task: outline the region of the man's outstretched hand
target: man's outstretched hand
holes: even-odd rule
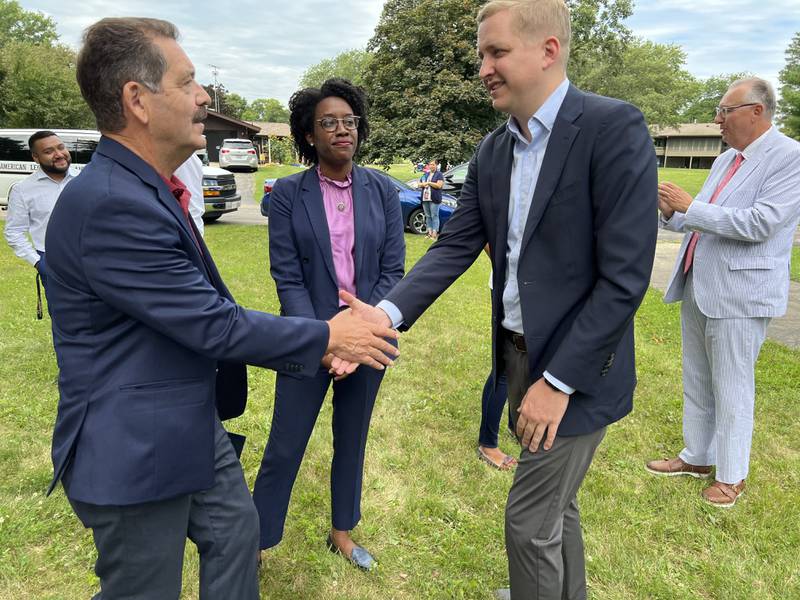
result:
[[[349,306],[356,316],[368,322],[390,328],[392,325],[391,321],[387,314],[381,309],[358,300],[353,294],[343,290],[339,290],[339,298]],[[396,340],[398,336],[393,336]]]
[[[381,370],[394,364],[392,358],[399,356],[399,350],[385,339],[397,339],[400,335],[391,328],[384,312],[360,302],[351,295],[346,295],[354,301],[354,307],[340,312],[328,322],[330,333],[326,354],[332,354],[341,361],[336,365],[331,364],[331,367],[340,366],[334,370],[336,375],[342,375],[349,370],[355,370],[353,366],[345,363],[363,364]],[[379,311],[385,318],[383,324],[375,323],[373,314],[365,308]],[[343,301],[348,299],[343,296]]]

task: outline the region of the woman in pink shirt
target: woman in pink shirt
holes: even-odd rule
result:
[[[379,302],[403,275],[405,250],[401,212],[397,190],[387,177],[377,171],[354,165],[354,155],[368,136],[367,101],[362,90],[343,79],[329,79],[319,89],[309,88],[295,92],[290,101],[290,127],[298,151],[310,169],[276,181],[270,197],[269,224],[270,272],[276,284],[282,315],[326,319],[346,307],[339,301],[338,290],[346,290],[371,305]],[[281,541],[291,491],[307,444],[329,386],[333,385],[333,438],[334,452],[331,470],[332,525],[327,540],[329,550],[340,553],[362,569],[370,570],[376,562],[369,552],[352,540],[350,532],[360,520],[360,503],[365,448],[370,419],[383,372],[362,367],[342,380],[335,380],[324,367],[312,379],[300,379],[289,372],[277,374],[274,410],[269,438],[253,494],[260,517],[260,549],[270,548]]]

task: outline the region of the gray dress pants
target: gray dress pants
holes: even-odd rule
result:
[[[509,566],[511,600],[582,600],[586,598],[585,560],[580,518],[576,496],[596,450],[605,435],[606,428],[581,436],[557,436],[551,450],[532,453],[523,447],[506,507],[505,535]],[[509,409],[515,424],[521,402],[531,383],[526,352],[518,351],[510,341],[506,339],[503,350],[507,371]]]
[[[259,598],[257,561],[259,524],[257,513],[244,478],[243,472],[227,433],[217,420],[215,440],[215,486],[209,490],[166,500],[126,506],[101,506],[70,500],[74,511],[85,527],[91,528],[98,553],[95,571],[100,580],[101,590],[93,599],[99,600],[177,600],[180,595],[185,542],[187,537],[195,543],[200,556],[200,600],[254,600]]]

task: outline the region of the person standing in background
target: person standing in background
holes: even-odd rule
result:
[[[431,159],[427,165],[428,171],[421,177],[418,187],[422,189],[421,198],[424,213],[426,218],[427,236],[434,240],[438,239],[439,225],[439,207],[442,201],[442,189],[444,185],[443,173],[438,169],[437,161]]]
[[[45,234],[51,213],[63,189],[78,173],[71,165],[71,155],[61,140],[53,131],[41,130],[30,136],[28,144],[32,156],[39,169],[12,187],[9,194],[8,211],[4,232],[6,240],[16,255],[35,267],[46,292],[47,288],[47,271],[45,253]]]
[[[749,467],[754,419],[755,391],[755,364],[771,318],[785,314],[789,290],[789,267],[794,236],[800,217],[800,144],[778,131],[772,124],[776,103],[771,83],[759,78],[747,78],[732,83],[717,107],[715,120],[729,149],[716,159],[703,187],[695,198],[670,181],[658,185],[662,228],[686,233],[664,299],[667,303],[681,301],[681,329],[683,345],[683,449],[676,457],[649,461],[645,468],[652,474],[666,476],[685,475],[707,479],[716,465],[715,481],[700,493],[707,503],[722,508],[732,507],[744,490]]]

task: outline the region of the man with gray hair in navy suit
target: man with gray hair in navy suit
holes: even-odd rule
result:
[[[682,301],[683,377],[684,399],[683,430],[685,447],[676,458],[649,461],[646,468],[651,473],[665,476],[686,475],[707,479],[716,465],[715,481],[701,493],[704,500],[713,506],[731,508],[744,490],[749,465],[755,394],[754,367],[771,318],[784,315],[788,300],[788,277],[794,233],[800,219],[800,143],[781,134],[771,123],[775,110],[775,94],[770,84],[759,77],[736,80],[726,92],[716,110],[715,120],[729,149],[717,158],[703,187],[695,199],[672,182],[658,185],[662,227],[686,233],[665,297],[665,302]]]

